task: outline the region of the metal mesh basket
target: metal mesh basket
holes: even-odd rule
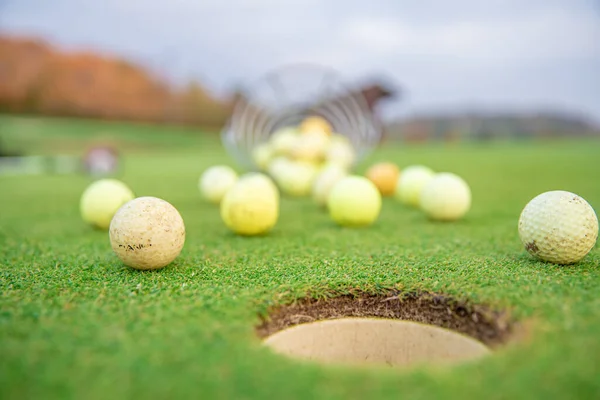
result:
[[[381,137],[381,128],[368,106],[361,92],[349,90],[335,70],[310,64],[299,64],[274,70],[251,84],[236,101],[231,118],[222,132],[222,142],[227,151],[241,167],[253,170],[258,169],[252,158],[252,151],[256,146],[266,142],[273,133],[282,127],[299,124],[307,116],[319,116],[328,121],[336,133],[343,135],[351,142],[357,155],[356,161],[360,161],[378,144]]]

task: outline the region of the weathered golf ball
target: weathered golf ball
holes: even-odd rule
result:
[[[325,166],[320,170],[313,183],[312,190],[312,196],[314,201],[320,206],[325,207],[327,202],[327,199],[332,187],[340,180],[348,175],[347,170],[336,164],[330,164]]]
[[[357,227],[370,225],[375,222],[379,215],[381,210],[382,204],[381,194],[377,188],[371,181],[364,177],[354,175],[350,175],[341,179],[332,187],[327,200],[327,206],[331,219],[341,226]]]
[[[204,199],[215,204],[219,204],[225,194],[235,183],[238,178],[237,172],[231,167],[224,165],[218,165],[209,168],[203,172],[199,180],[199,189]]]
[[[539,259],[558,264],[571,264],[579,261],[589,253],[594,246],[598,237],[598,218],[590,204],[578,195],[570,192],[557,190],[543,193],[531,200],[524,208],[519,219],[518,230],[521,241],[528,252]]]
[[[456,174],[444,172],[437,174],[426,184],[421,193],[420,202],[420,207],[430,219],[441,221],[454,221],[463,217],[469,210],[471,206],[471,191],[466,181]]]
[[[258,235],[267,233],[275,226],[279,216],[279,193],[277,188],[271,179],[267,176],[261,173],[250,173],[241,177],[231,189],[226,194],[220,206],[220,215],[226,226],[231,230],[237,234],[247,236]]]
[[[384,197],[390,196],[394,194],[400,173],[398,166],[390,162],[382,162],[371,166],[366,172],[365,176],[374,183]]]
[[[121,206],[135,197],[130,188],[124,183],[115,179],[101,179],[94,182],[87,187],[80,198],[80,213],[83,220],[87,223],[101,229],[108,229],[112,218],[117,211]]]
[[[155,197],[140,197],[130,201],[121,207],[114,216],[110,225],[109,235],[112,248],[121,261],[126,265],[133,268],[143,270],[152,270],[162,268],[171,263],[180,253],[184,245],[186,232],[183,219],[175,207],[166,201]]]
[[[395,197],[398,200],[402,203],[415,207],[419,206],[421,192],[424,187],[435,175],[434,171],[428,167],[421,165],[412,165],[405,168],[400,175],[396,186]]]

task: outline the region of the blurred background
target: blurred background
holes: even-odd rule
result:
[[[544,139],[562,137],[600,137],[600,2],[593,0],[489,0],[425,1],[376,0],[369,2],[349,0],[318,1],[314,0],[201,0],[105,0],[97,2],[78,0],[0,0],[0,154],[7,156],[51,151],[52,143],[38,141],[39,121],[31,116],[62,117],[100,121],[134,121],[151,130],[151,126],[186,127],[186,132],[218,134],[230,116],[233,105],[246,84],[273,69],[291,63],[314,63],[336,69],[355,90],[363,93],[385,128],[384,140],[408,143]],[[85,146],[117,143],[125,138],[98,125],[75,125],[57,127],[57,137],[70,135],[68,131],[88,131],[87,139],[70,149],[81,151]],[[70,151],[63,140],[59,151]]]

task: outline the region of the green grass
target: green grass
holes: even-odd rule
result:
[[[221,221],[216,207],[201,202],[196,184],[202,170],[214,163],[232,163],[215,140],[181,130],[102,124],[125,134],[132,146],[148,142],[161,144],[145,151],[130,152],[122,178],[139,195],[154,195],[168,200],[179,209],[186,223],[187,239],[183,252],[171,266],[156,272],[140,272],[122,267],[110,249],[107,232],[95,231],[80,222],[77,200],[90,179],[82,176],[0,177],[0,399],[45,398],[113,398],[350,399],[515,398],[530,399],[596,398],[600,392],[600,250],[598,246],[578,265],[563,267],[535,261],[524,252],[515,228],[520,212],[529,199],[546,190],[561,189],[577,192],[600,210],[600,142],[560,142],[482,145],[389,147],[376,152],[360,169],[377,160],[392,160],[403,166],[417,162],[460,174],[471,184],[475,204],[465,220],[450,224],[430,223],[419,213],[387,199],[377,224],[365,229],[340,229],[308,200],[282,199],[280,220],[268,238],[240,238],[229,233]],[[277,355],[262,347],[253,330],[259,315],[269,307],[309,293],[320,296],[356,289],[379,291],[389,287],[436,291],[510,310],[517,319],[533,321],[529,339],[503,348],[490,358],[449,369],[426,367],[397,371],[383,368],[359,369],[300,363]],[[2,117],[3,125],[26,122],[38,127],[35,143],[38,149],[49,149],[48,140],[58,147],[70,140],[85,144],[100,125],[94,122],[54,120],[25,120]],[[175,130],[178,140],[164,139]]]

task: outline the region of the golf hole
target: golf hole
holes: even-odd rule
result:
[[[505,313],[493,311],[483,306],[470,305],[442,295],[422,294],[392,294],[388,296],[363,294],[347,295],[320,300],[306,299],[273,310],[257,329],[258,335],[263,339],[263,343],[276,353],[296,359],[329,364],[360,365],[380,365],[394,367],[408,367],[422,364],[451,365],[476,360],[490,355],[495,347],[506,342],[513,331],[513,324]]]

